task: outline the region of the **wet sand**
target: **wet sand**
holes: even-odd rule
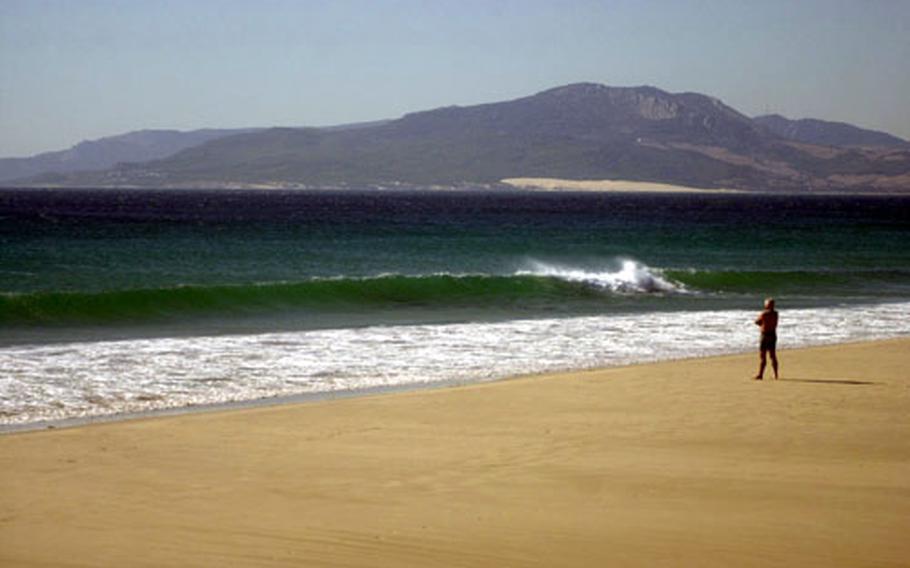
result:
[[[910,545],[910,338],[880,342],[783,351],[783,380],[752,381],[756,356],[742,355],[532,377],[471,386],[294,405],[200,413],[0,436],[0,566],[542,566],[908,566]]]

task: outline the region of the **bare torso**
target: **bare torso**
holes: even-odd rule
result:
[[[762,333],[775,333],[778,323],[778,312],[775,310],[764,310],[759,316],[755,322],[760,328]]]

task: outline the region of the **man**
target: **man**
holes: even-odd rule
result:
[[[756,325],[760,326],[761,333],[760,348],[760,366],[758,374],[753,378],[756,380],[762,380],[764,371],[766,366],[766,356],[770,355],[775,380],[778,379],[778,361],[776,355],[776,331],[778,323],[778,313],[775,309],[775,302],[773,298],[767,298],[764,304],[764,310],[755,321]]]

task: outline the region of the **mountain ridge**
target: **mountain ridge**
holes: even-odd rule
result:
[[[32,156],[0,158],[0,182],[25,178],[41,174],[52,173],[66,174],[76,172],[109,169],[120,163],[140,163],[168,157],[188,148],[200,145],[219,138],[266,129],[260,128],[217,129],[208,128],[185,131],[173,129],[142,129],[96,139],[82,141],[64,150],[44,152]],[[339,131],[374,126],[388,121],[378,120],[367,122],[335,125],[320,128],[330,131]]]
[[[508,178],[618,179],[702,187],[773,191],[910,190],[910,150],[899,147],[864,148],[823,146],[787,138],[713,97],[697,93],[670,93],[653,86],[613,87],[592,83],[574,83],[506,101],[466,106],[451,106],[409,113],[397,119],[349,129],[273,128],[221,137],[183,150],[172,156],[147,162],[123,164],[102,172],[38,176],[30,185],[189,187],[267,186],[286,187],[497,184]]]
[[[792,120],[778,114],[771,114],[754,117],[754,121],[778,135],[791,140],[819,145],[853,147],[910,147],[910,142],[886,132],[862,128],[848,123],[807,118]]]
[[[171,129],[144,129],[117,135],[82,141],[65,150],[45,152],[29,157],[18,157],[0,158],[0,182],[49,172],[66,173],[110,168],[121,162],[147,161],[172,155],[186,148],[201,144],[216,138],[253,130],[254,129],[201,129],[189,131],[182,131]]]

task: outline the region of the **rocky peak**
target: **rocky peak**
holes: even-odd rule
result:
[[[665,120],[675,118],[680,114],[682,108],[679,102],[674,100],[674,96],[657,88],[648,86],[630,87],[610,87],[602,84],[590,83],[577,83],[544,91],[534,96],[560,104],[583,104],[587,103],[603,105],[649,120]]]

